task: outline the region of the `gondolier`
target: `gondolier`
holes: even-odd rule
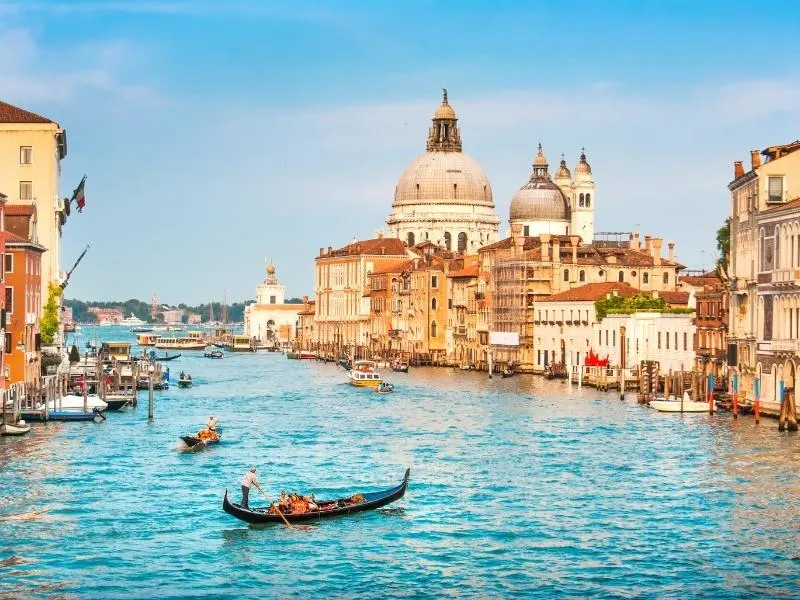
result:
[[[253,484],[258,490],[263,492],[260,487],[256,478],[256,466],[251,466],[249,471],[246,473],[241,482],[242,496],[241,506],[246,509],[249,508],[248,502],[250,487]]]

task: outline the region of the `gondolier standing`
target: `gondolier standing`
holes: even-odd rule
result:
[[[260,487],[256,478],[256,466],[251,466],[249,471],[244,476],[241,484],[242,492],[242,497],[241,506],[246,509],[249,508],[248,502],[250,487],[253,484],[258,490],[263,492]]]

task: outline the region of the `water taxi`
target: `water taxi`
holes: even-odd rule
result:
[[[152,333],[140,333],[136,335],[137,344],[141,346],[151,346],[155,345],[156,340],[160,337],[158,334]]]
[[[351,370],[347,371],[347,376],[350,384],[357,387],[378,387],[382,382],[382,377],[376,370],[376,363],[372,361],[364,360],[353,362]]]
[[[106,362],[121,361],[131,361],[131,344],[128,342],[118,342],[111,341],[107,342],[103,342],[100,348],[100,359]]]
[[[227,338],[225,345],[229,352],[254,352],[255,348],[253,341],[249,336],[232,335]]]
[[[204,350],[206,346],[205,342],[203,340],[192,337],[158,337],[154,344],[156,348],[161,349],[184,350]]]

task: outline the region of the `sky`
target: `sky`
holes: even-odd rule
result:
[[[406,165],[423,152],[430,120],[445,87],[459,118],[464,149],[482,167],[492,183],[501,236],[506,231],[510,197],[527,181],[539,141],[554,171],[562,153],[573,169],[584,146],[596,180],[596,231],[635,231],[676,242],[676,257],[689,268],[711,267],[716,257],[715,232],[727,214],[734,159],[749,162],[749,151],[800,139],[800,48],[794,42],[800,32],[800,3],[778,1],[763,5],[734,1],[436,1],[261,2],[241,0],[0,1],[0,99],[53,119],[67,129],[69,152],[62,164],[61,193],[67,197],[86,173],[86,209],[72,214],[62,233],[62,268],[67,270],[86,244],[92,247],[69,281],[66,297],[88,300],[145,299],[175,304],[254,299],[256,285],[263,280],[265,257],[271,257],[288,297],[314,294],[314,258],[322,247],[338,247],[385,229],[396,182]]]

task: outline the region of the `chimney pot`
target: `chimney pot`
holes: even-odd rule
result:
[[[321,247],[319,249],[319,256],[323,256],[324,254],[324,249],[325,248]]]
[[[675,253],[674,255],[675,243],[673,242],[669,242],[668,245],[668,260],[672,262],[674,259]]]
[[[560,240],[557,236],[553,238],[553,257],[552,259],[554,263],[561,263],[560,248]]]
[[[734,161],[734,179],[738,179],[740,177],[744,176],[745,173],[742,161]]]
[[[549,246],[551,237],[550,234],[541,234],[539,237],[540,241],[541,253],[541,257],[543,262],[549,262],[550,260]]]
[[[751,169],[754,170],[761,166],[761,161],[760,154],[759,150],[751,150]]]

